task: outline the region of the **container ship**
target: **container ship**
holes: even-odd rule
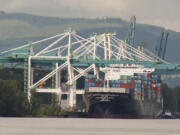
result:
[[[85,92],[84,99],[88,113],[95,117],[106,117],[137,118],[143,117],[146,118],[150,118],[157,117],[162,111],[162,107],[161,84],[161,76],[152,72],[152,69],[145,68],[134,65],[118,67],[106,67],[100,70],[105,73],[102,77],[98,77],[94,75],[85,75]]]

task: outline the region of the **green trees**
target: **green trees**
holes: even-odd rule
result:
[[[0,70],[0,116],[8,116],[6,117],[15,116],[56,116],[62,114],[61,109],[56,101],[57,97],[55,95],[51,95],[47,96],[48,95],[40,94],[36,93],[32,90],[31,102],[29,103],[26,96],[23,91],[23,70],[15,69],[11,69],[5,68]],[[39,71],[38,74],[42,74],[46,71]],[[62,76],[64,73],[63,71]]]
[[[32,90],[31,102],[29,103],[26,96],[19,88],[17,81],[9,80],[1,80],[0,78],[0,116],[11,117],[33,116],[58,116],[62,114],[61,111],[61,110],[56,101],[56,95],[53,95],[51,99],[52,101],[50,105],[46,105],[42,103],[42,97],[33,91]]]
[[[24,94],[23,92],[18,89],[18,85],[16,81],[12,81],[2,80],[0,78],[0,116],[23,116],[27,114],[28,112],[29,105],[27,99]]]
[[[30,111],[30,115],[35,116],[58,116],[62,114],[61,112],[61,108],[58,105],[57,100],[57,96],[54,94],[51,95],[51,104],[47,105],[49,104],[43,104],[43,98],[48,98],[46,97],[42,97],[42,94],[41,96],[36,93],[33,91],[31,93]]]
[[[168,110],[172,112],[180,112],[180,86],[174,88],[170,88],[166,85],[168,84],[163,84],[162,87],[162,91],[163,101],[164,111]]]
[[[176,98],[175,103],[175,110],[176,112],[180,112],[180,86],[178,86],[174,88],[173,89],[175,93],[175,100]]]

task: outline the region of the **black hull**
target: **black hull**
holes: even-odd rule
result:
[[[158,116],[162,109],[161,104],[155,101],[148,100],[144,101],[140,99],[139,99],[135,96],[133,96],[130,94],[109,93],[86,93],[84,99],[86,104],[88,115],[89,113],[90,117],[97,118],[154,118]],[[96,95],[102,95],[100,96],[107,95],[110,97],[110,100],[106,101],[99,100],[99,97]]]

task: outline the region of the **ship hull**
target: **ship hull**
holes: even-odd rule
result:
[[[145,100],[145,101],[140,98],[137,98],[137,96],[133,94],[117,93],[101,93],[103,92],[98,93],[86,92],[84,96],[84,98],[88,114],[92,117],[103,118],[154,118],[158,116],[158,115],[161,111],[162,110],[161,103],[155,101],[149,100]]]

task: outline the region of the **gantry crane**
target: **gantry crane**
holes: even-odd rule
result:
[[[169,33],[162,32],[161,35],[160,43],[159,43],[157,47],[156,45],[155,51],[156,55],[161,58],[164,59],[165,59],[166,50],[167,46],[167,44]]]
[[[132,16],[130,20],[128,31],[128,33],[125,40],[127,44],[132,45],[134,48],[134,42],[135,32],[136,18],[135,16]]]
[[[75,106],[76,102],[76,94],[84,94],[84,90],[76,90],[76,80],[92,71],[94,75],[98,75],[99,69],[102,67],[116,67],[121,68],[121,66],[134,66],[132,73],[135,69],[136,71],[135,67],[139,68],[139,66],[143,68],[143,72],[147,69],[151,68],[154,72],[162,74],[175,74],[180,73],[180,66],[177,64],[172,64],[165,61],[160,58],[153,53],[147,50],[143,52],[133,47],[122,40],[116,37],[114,33],[108,33],[102,34],[87,38],[84,38],[78,35],[73,31],[67,31],[67,32],[48,38],[28,44],[15,48],[6,51],[0,52],[0,63],[18,63],[18,65],[22,65],[23,70],[24,68],[24,91],[30,101],[31,91],[35,88],[36,92],[47,93],[55,93],[60,97],[64,94],[68,94],[68,105],[71,107]],[[43,77],[38,80],[34,81],[33,77],[35,66],[39,66],[43,68],[43,66],[49,66],[52,71],[51,71]],[[68,87],[68,91],[63,91],[61,83],[61,72],[63,69],[67,69],[68,79],[66,83]],[[49,87],[41,88],[44,82],[55,76],[54,87]],[[42,42],[47,42],[52,44],[42,47],[40,46]],[[36,50],[39,46],[40,50]]]

